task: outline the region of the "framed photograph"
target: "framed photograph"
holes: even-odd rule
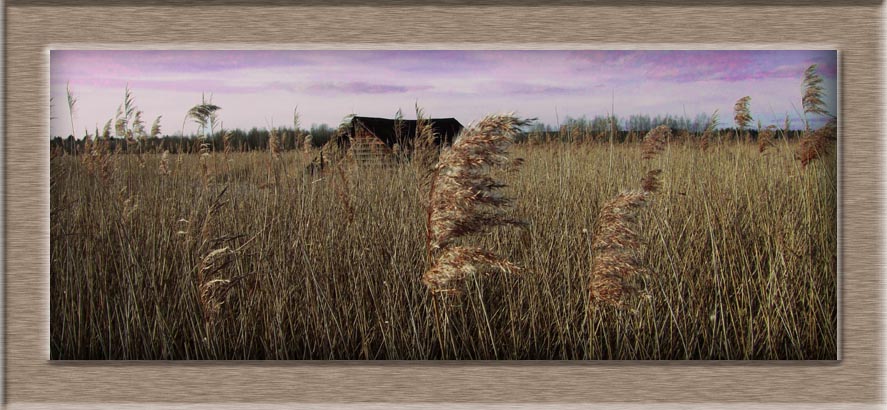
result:
[[[199,8],[169,4],[6,4],[6,157],[5,400],[12,407],[184,407],[200,403],[224,406],[339,407],[656,406],[876,406],[880,398],[881,351],[877,248],[881,241],[877,213],[877,117],[881,113],[879,5],[829,6],[559,5],[291,5],[222,3]],[[849,28],[830,24],[836,17],[860,22]]]

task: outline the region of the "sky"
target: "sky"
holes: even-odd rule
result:
[[[825,99],[829,112],[837,114],[837,51],[820,50],[464,50],[275,50],[271,51],[249,50],[50,50],[51,135],[70,135],[71,122],[66,95],[68,85],[75,98],[74,123],[78,137],[103,125],[115,115],[128,85],[148,127],[160,115],[163,134],[196,133],[197,124],[184,120],[188,109],[201,102],[202,95],[220,107],[219,117],[224,128],[292,126],[294,108],[298,107],[301,128],[324,123],[335,126],[348,114],[392,118],[400,107],[407,119],[415,118],[414,107],[417,103],[430,117],[454,117],[465,125],[488,114],[510,112],[554,125],[568,117],[607,115],[613,108],[619,118],[635,114],[690,116],[719,110],[722,126],[732,126],[733,103],[745,95],[751,96],[751,112],[766,125],[783,123],[786,113],[800,126],[801,82],[805,68],[816,63],[825,88]]]

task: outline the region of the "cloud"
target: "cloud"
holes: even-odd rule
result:
[[[359,81],[357,82],[328,82],[311,84],[303,88],[305,91],[313,93],[326,94],[383,94],[402,93],[429,90],[434,87],[428,86],[404,86],[388,84],[377,84]]]
[[[485,92],[490,92],[505,95],[532,95],[543,96],[566,95],[573,95],[580,94],[590,91],[585,87],[572,87],[543,84],[524,82],[497,82],[485,88]]]

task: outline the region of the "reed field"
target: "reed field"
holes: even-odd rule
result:
[[[746,142],[715,137],[703,147],[697,137],[665,141],[650,153],[649,142],[526,142],[505,146],[483,139],[487,152],[444,153],[427,168],[419,160],[372,163],[342,159],[317,172],[308,172],[318,150],[278,150],[235,152],[207,149],[200,153],[137,153],[57,154],[51,158],[50,358],[54,359],[393,359],[397,360],[796,359],[834,360],[838,358],[837,157],[834,143],[790,138]],[[484,157],[486,174],[474,173],[474,156]],[[485,205],[494,213],[468,215],[475,205]],[[463,186],[474,186],[470,199],[459,197]],[[630,286],[615,279],[631,270]],[[450,218],[465,222],[435,227]],[[619,303],[605,303],[616,291]],[[498,134],[481,130],[480,138]],[[463,206],[465,199],[482,203]]]

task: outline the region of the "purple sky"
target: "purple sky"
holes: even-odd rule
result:
[[[113,118],[128,83],[148,125],[160,114],[163,133],[180,134],[185,113],[206,94],[223,109],[218,113],[226,129],[291,125],[293,108],[298,105],[303,127],[323,123],[335,126],[348,114],[390,117],[401,107],[407,119],[412,117],[416,101],[432,117],[457,117],[464,125],[488,113],[511,112],[552,124],[567,117],[606,115],[615,97],[615,113],[623,118],[631,114],[692,115],[720,110],[723,126],[731,125],[733,102],[750,94],[752,113],[767,125],[781,122],[787,112],[797,121],[801,95],[801,78],[806,67],[816,62],[825,84],[827,108],[835,114],[837,57],[836,51],[759,50],[755,51],[589,51],[579,50],[535,51],[264,51],[249,50],[179,51],[115,51],[55,50],[50,52],[50,82],[53,101],[51,135],[66,135],[72,132],[64,89],[68,82],[78,101],[73,114],[78,137]],[[194,133],[196,125],[188,121],[184,133]]]

